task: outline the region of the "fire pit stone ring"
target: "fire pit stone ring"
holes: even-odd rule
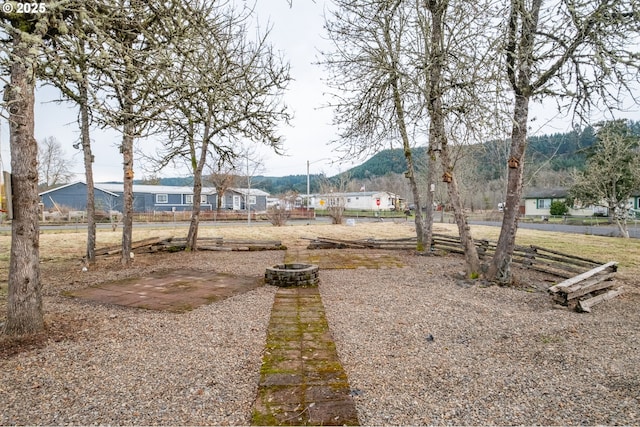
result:
[[[319,270],[318,265],[297,263],[291,263],[289,264],[280,264],[266,269],[265,276],[265,284],[283,287],[295,287],[314,286],[319,283],[318,270]]]

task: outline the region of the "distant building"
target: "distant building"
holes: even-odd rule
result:
[[[568,189],[564,188],[554,188],[550,189],[531,190],[526,193],[524,197],[525,203],[525,216],[549,216],[551,203],[554,201],[565,201],[568,196]],[[590,205],[579,207],[569,208],[569,215],[578,216],[608,215],[608,208],[601,206]],[[636,210],[640,209],[640,191],[634,192],[628,203],[628,208]]]
[[[404,210],[404,199],[394,193],[383,191],[364,191],[360,192],[353,192],[317,194],[310,195],[309,207],[317,209],[326,209],[331,206],[342,205],[348,210],[358,210],[373,211],[378,210],[383,211],[400,210]]]
[[[134,200],[133,207],[134,212],[191,211],[193,204],[193,188],[184,186],[139,185],[134,184],[133,189]],[[62,207],[72,210],[85,211],[87,198],[86,183],[82,182],[71,183],[40,193],[41,202],[46,210],[54,210]],[[222,198],[221,209],[238,210],[246,210],[248,202],[252,211],[262,212],[266,210],[268,192],[256,189],[249,189],[234,188],[227,190]],[[96,209],[107,211],[122,211],[123,183],[99,183],[94,185]],[[212,210],[217,209],[217,194],[215,188],[203,187],[201,197],[201,210]]]

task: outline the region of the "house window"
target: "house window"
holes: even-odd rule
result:
[[[351,202],[351,198],[347,198],[347,203],[350,203]]]
[[[156,203],[159,204],[164,204],[168,203],[168,194],[156,194]]]
[[[249,204],[252,205],[256,205],[257,201],[256,200],[256,196],[249,196],[248,201],[249,199]]]
[[[184,195],[185,204],[187,204],[192,205],[194,201],[194,196],[190,194],[188,195]],[[202,204],[206,204],[208,202],[207,197],[206,195],[201,195],[200,203]]]
[[[550,209],[551,203],[551,199],[537,199],[537,209]]]

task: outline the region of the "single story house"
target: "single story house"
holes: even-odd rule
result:
[[[568,195],[568,189],[564,188],[550,188],[552,189],[531,190],[526,193],[524,197],[525,203],[525,216],[549,216],[551,203],[556,200],[565,201]],[[569,208],[569,215],[578,216],[608,215],[608,208],[601,206],[590,205],[582,207]],[[637,210],[640,209],[640,191],[633,193],[628,203],[629,208]]]
[[[404,209],[404,199],[393,193],[385,191],[363,191],[359,192],[353,192],[318,194],[310,195],[309,206],[316,209],[326,209],[331,206],[343,205],[346,210],[383,211],[399,210]]]
[[[186,186],[143,185],[134,183],[133,188],[134,197],[133,204],[133,211],[138,212],[171,211],[180,211],[191,210],[193,203],[193,188]],[[209,210],[213,208],[215,197],[215,190],[210,188],[203,187],[201,197],[201,209],[205,210]],[[123,183],[98,183],[95,187],[110,191],[122,197],[123,191]],[[122,211],[122,201],[115,210]]]
[[[86,211],[87,189],[86,183],[82,182],[76,182],[57,187],[40,193],[40,200],[45,210],[52,211],[65,208],[76,211]],[[116,210],[121,210],[121,204],[120,195],[106,189],[94,186],[94,197],[96,209],[105,211]]]
[[[134,197],[133,206],[134,212],[175,211],[190,211],[193,203],[193,187],[183,186],[141,185],[134,183],[133,188]],[[82,182],[71,183],[40,193],[41,202],[46,210],[52,210],[63,207],[73,210],[86,211],[86,183]],[[266,199],[269,193],[256,189],[251,190],[234,188],[227,191],[222,199],[222,209],[245,210],[247,197],[252,210],[261,211],[266,210]],[[96,209],[108,211],[122,211],[123,183],[98,183],[94,185],[95,191]],[[203,187],[201,197],[201,210],[217,210],[217,196],[215,188]]]
[[[226,191],[222,199],[221,208],[223,209],[240,210],[247,210],[247,203],[252,211],[263,212],[267,210],[267,200],[269,195],[270,194],[261,190],[252,188],[251,189],[231,188]],[[217,206],[217,197],[214,206],[214,210]]]

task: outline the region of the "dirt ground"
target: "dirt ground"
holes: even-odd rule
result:
[[[43,236],[41,273],[43,288],[46,330],[39,335],[19,338],[0,338],[0,357],[6,357],[27,350],[44,346],[49,340],[56,341],[74,339],[75,330],[86,329],[83,325],[89,318],[74,318],[63,312],[54,312],[47,310],[47,302],[51,299],[67,299],[80,296],[98,285],[103,288],[110,283],[136,282],[138,278],[167,276],[170,272],[189,270],[194,274],[216,272],[215,257],[220,256],[236,258],[240,267],[232,271],[217,273],[241,275],[242,287],[250,290],[265,272],[242,263],[242,252],[215,253],[204,251],[194,253],[137,253],[131,266],[123,269],[118,255],[100,257],[87,271],[81,271],[84,264],[81,259],[84,235],[76,233],[68,236],[57,234]],[[357,227],[339,226],[266,227],[257,225],[249,229],[244,227],[216,228],[202,228],[201,236],[223,235],[227,238],[252,238],[258,240],[279,238],[288,249],[284,251],[266,251],[264,256],[273,258],[273,263],[298,261],[318,264],[322,268],[350,270],[364,268],[397,268],[402,266],[402,258],[411,254],[399,251],[323,250],[306,250],[310,239],[319,236],[353,239],[370,237],[381,238],[399,238],[416,235],[412,223],[359,223]],[[533,271],[515,267],[514,286],[529,292],[545,292],[558,278]],[[8,271],[8,260],[0,264],[0,326],[6,315],[6,279]],[[99,233],[98,247],[111,245],[119,239],[119,233]],[[451,267],[441,272],[452,277],[460,273],[460,256],[450,255]],[[180,230],[146,230],[134,237],[134,241],[158,234],[181,234]],[[436,225],[434,231],[452,233],[452,226]],[[637,291],[637,284],[629,283],[628,275],[623,272],[622,279],[633,291]],[[0,236],[0,249],[4,246],[7,251],[9,236]],[[86,299],[87,304],[99,304]]]

